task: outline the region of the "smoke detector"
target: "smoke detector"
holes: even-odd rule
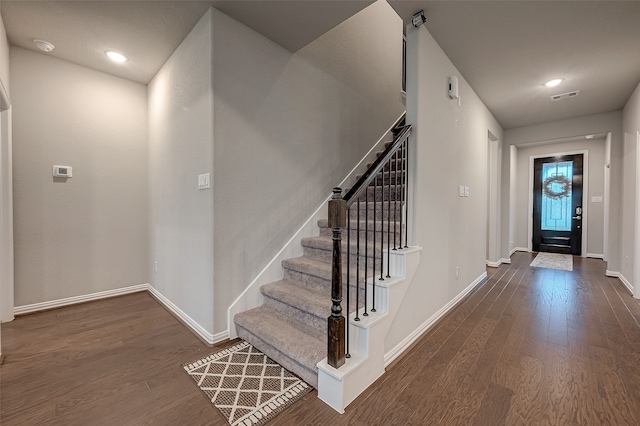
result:
[[[571,98],[578,96],[580,92],[580,90],[576,90],[576,91],[569,92],[550,96],[551,101],[556,101],[564,99]]]
[[[44,52],[48,53],[54,50],[55,46],[51,43],[43,40],[38,39],[34,39],[33,41],[38,48],[39,49]]]

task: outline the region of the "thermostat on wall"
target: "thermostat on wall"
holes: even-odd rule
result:
[[[68,178],[72,177],[72,167],[66,166],[54,165],[53,168],[53,176],[56,177],[64,178]]]

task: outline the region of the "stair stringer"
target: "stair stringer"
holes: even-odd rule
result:
[[[380,377],[385,373],[385,338],[403,301],[409,286],[413,279],[420,261],[421,247],[412,247],[391,252],[389,263],[390,278],[376,282],[375,294],[378,308],[378,312],[369,312],[369,316],[362,316],[363,309],[360,313],[360,321],[355,321],[355,312],[349,316],[349,331],[352,344],[351,355],[342,367],[336,369],[328,365],[326,358],[318,363],[318,397],[341,414],[350,403]],[[367,284],[372,288],[371,279]],[[368,291],[370,298],[373,291]]]

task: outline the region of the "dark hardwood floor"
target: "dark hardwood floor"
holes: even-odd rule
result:
[[[225,420],[211,405],[182,370],[181,364],[218,350],[206,346],[147,293],[143,292],[19,317],[10,323],[2,324],[2,348],[6,358],[0,370],[0,422],[1,426],[16,425],[199,425],[226,424]]]
[[[640,305],[615,278],[604,277],[605,263],[595,259],[574,258],[574,272],[529,268],[533,253],[515,253],[511,264],[488,269],[489,278],[388,368],[386,374],[339,415],[311,393],[274,419],[270,425],[636,425],[640,424]],[[14,322],[2,325],[3,351],[7,357],[0,371],[0,424],[8,425],[222,425],[226,423],[180,368],[181,364],[218,349],[206,347],[145,292],[16,318]]]

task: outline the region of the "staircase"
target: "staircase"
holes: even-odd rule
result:
[[[283,279],[260,286],[260,291],[263,297],[263,305],[235,314],[234,320],[237,335],[253,345],[284,367],[293,372],[314,387],[318,388],[318,363],[327,357],[327,318],[331,313],[331,294],[333,230],[329,228],[327,218],[317,221],[318,236],[302,238],[303,256],[282,261],[284,273]],[[348,319],[349,313],[364,306],[365,281],[375,275],[382,278],[383,250],[394,247],[395,242],[402,239],[403,231],[402,216],[404,193],[405,156],[404,149],[396,149],[398,154],[384,166],[348,210],[347,227],[343,231],[342,257],[343,271],[343,313]],[[365,175],[370,174],[372,164],[368,164]],[[365,254],[365,239],[369,240]],[[374,252],[373,243],[375,238],[376,244]],[[387,142],[386,149],[393,142]],[[388,269],[383,273],[388,275]]]

